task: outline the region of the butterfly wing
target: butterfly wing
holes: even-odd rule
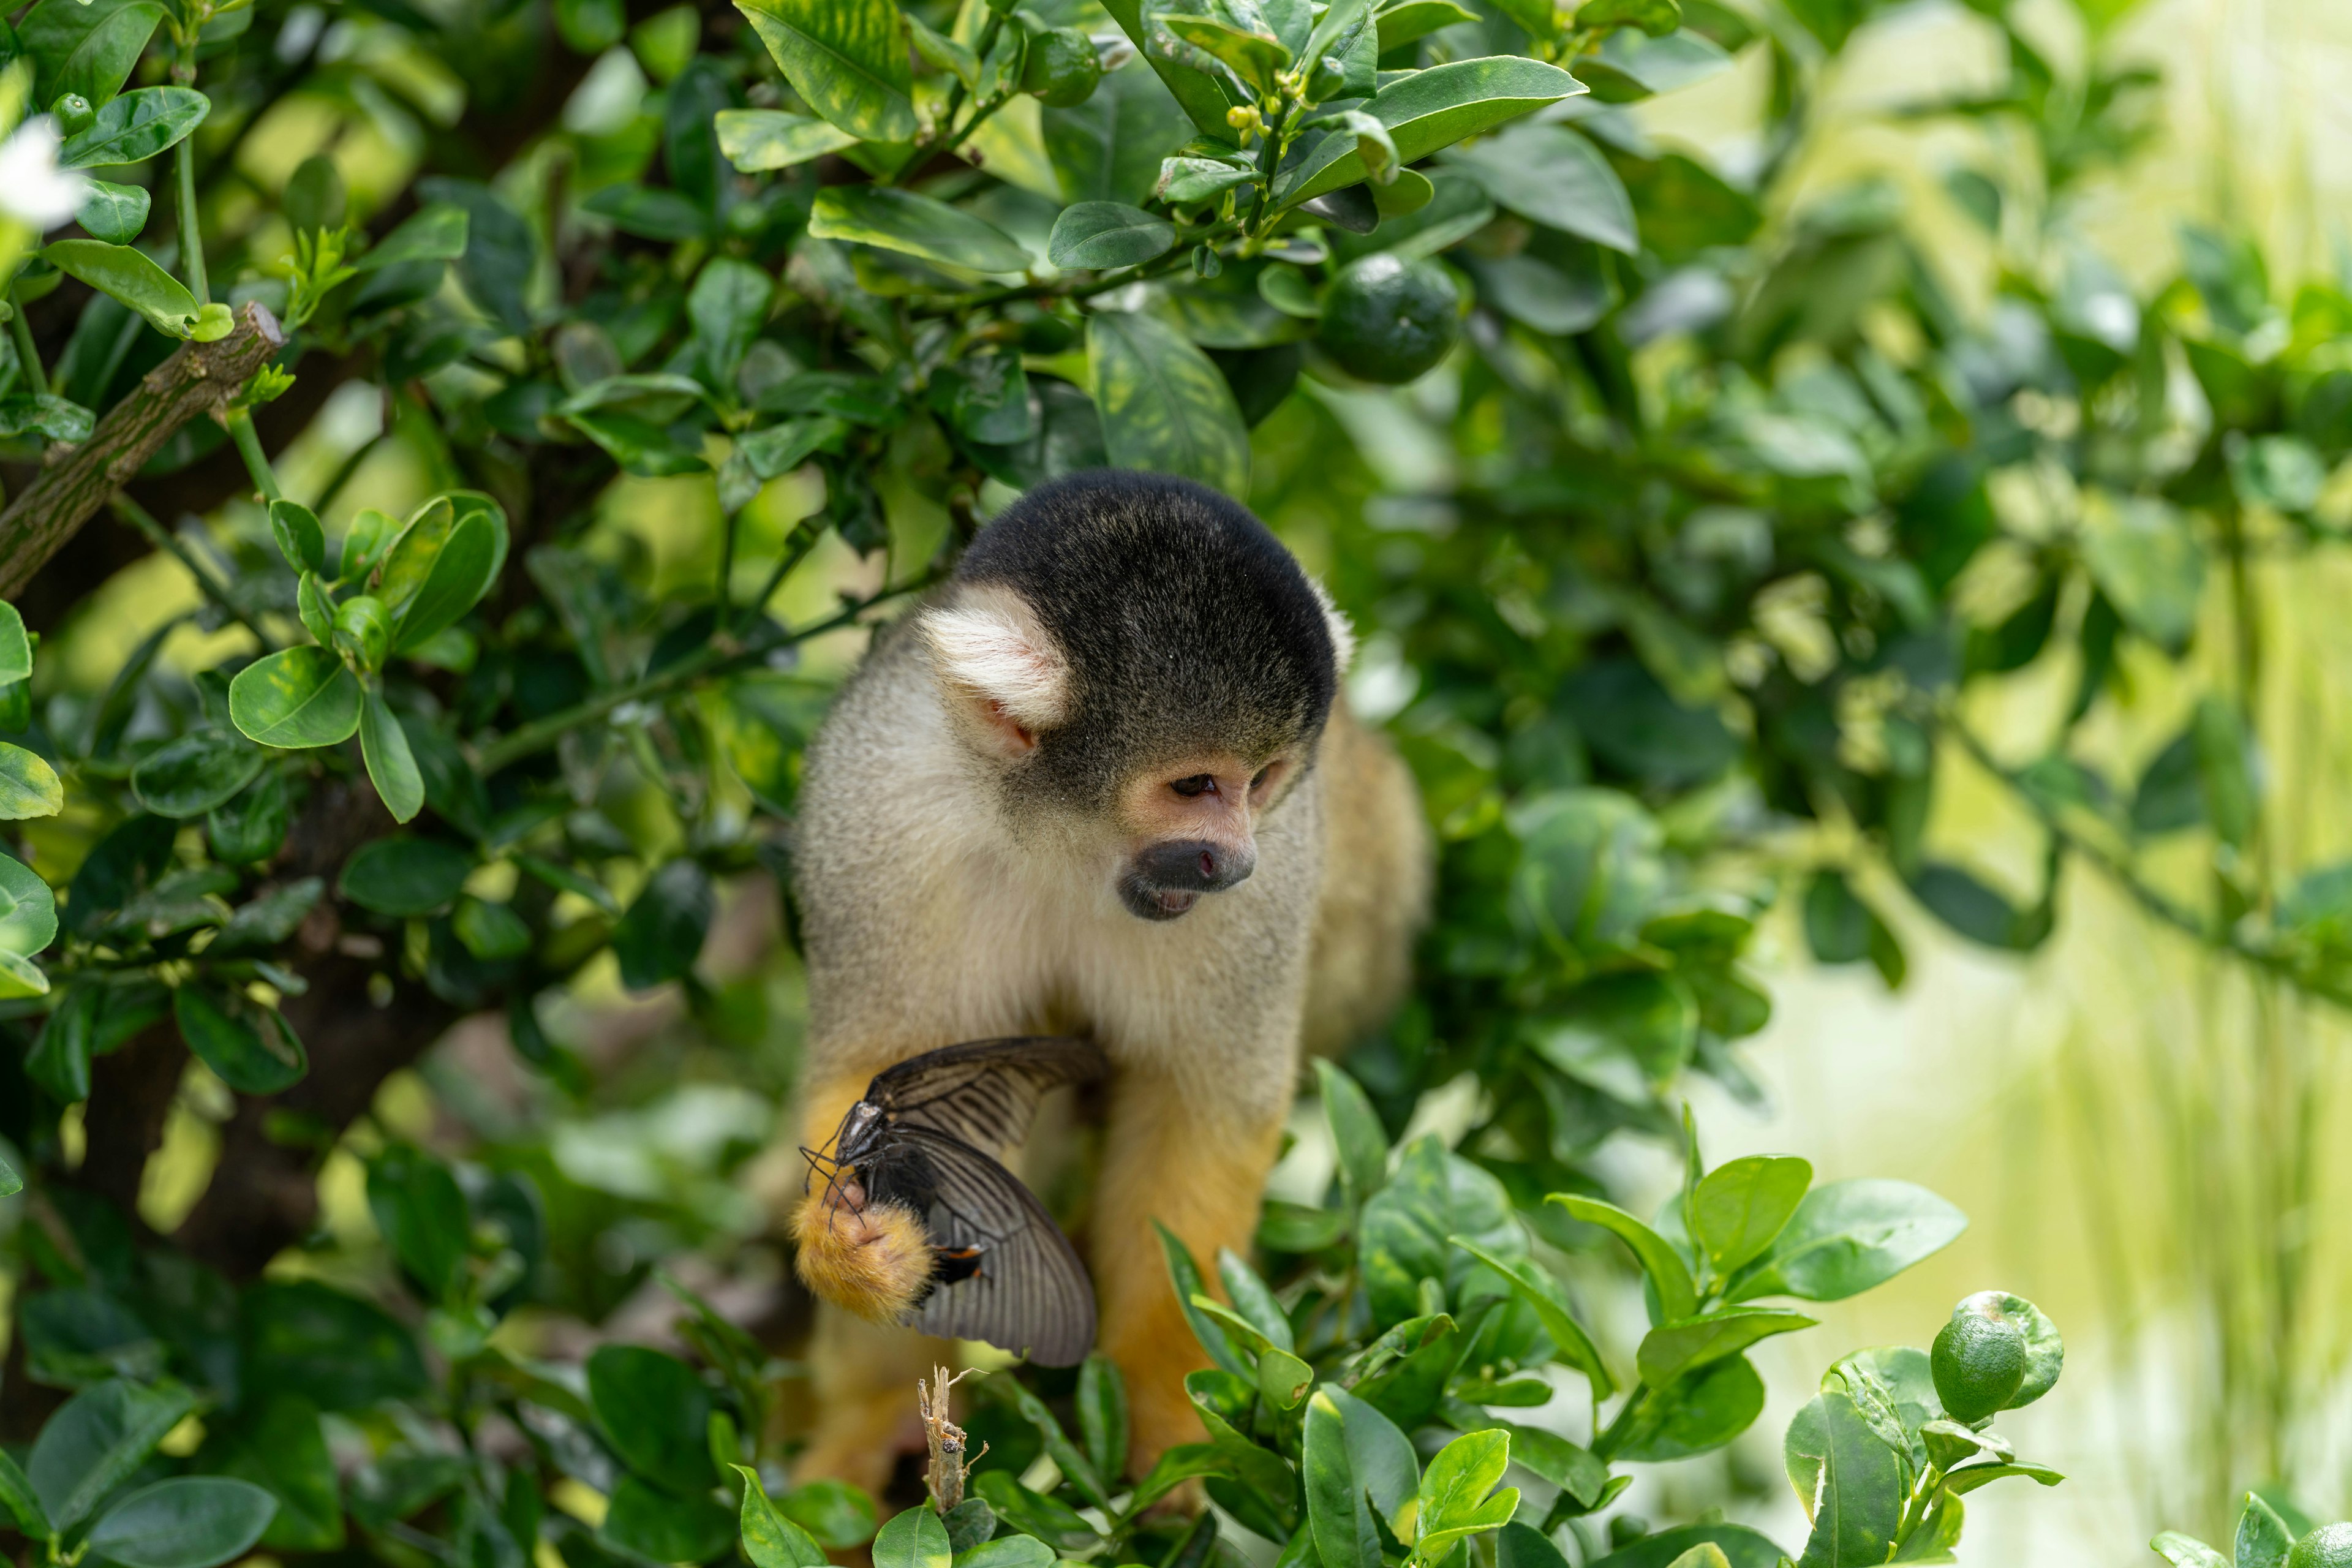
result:
[[[997,1155],[1025,1139],[1042,1096],[1054,1088],[1099,1078],[1107,1069],[1106,1058],[1091,1041],[1071,1037],[1020,1037],[961,1043],[918,1056],[884,1071],[871,1081],[865,1097],[895,1124],[941,1132],[983,1153]]]
[[[905,1123],[892,1129],[886,1152],[865,1166],[870,1194],[909,1203],[922,1213],[935,1246],[950,1250],[972,1249],[971,1271],[961,1278],[942,1278],[915,1311],[914,1324],[928,1334],[983,1341],[1045,1365],[1076,1365],[1093,1347],[1097,1307],[1089,1279],[1066,1237],[1024,1184],[993,1158],[950,1135]]]

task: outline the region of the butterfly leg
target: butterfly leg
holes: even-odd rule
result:
[[[1139,1477],[1172,1445],[1202,1439],[1205,1433],[1183,1389],[1185,1373],[1209,1365],[1171,1283],[1155,1222],[1164,1225],[1186,1245],[1217,1295],[1215,1260],[1220,1248],[1247,1255],[1256,1227],[1263,1184],[1279,1148],[1281,1116],[1244,1116],[1230,1106],[1203,1107],[1156,1074],[1125,1073],[1113,1093],[1092,1230],[1093,1264],[1099,1304],[1099,1348],[1118,1364],[1128,1384],[1133,1425],[1129,1468]]]

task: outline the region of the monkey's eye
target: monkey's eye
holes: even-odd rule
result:
[[[1170,786],[1180,796],[1191,798],[1213,791],[1215,787],[1213,776],[1204,773],[1172,781]]]
[[[1270,763],[1265,767],[1259,770],[1253,777],[1250,783],[1250,789],[1254,792],[1264,787],[1275,773],[1275,765]]]

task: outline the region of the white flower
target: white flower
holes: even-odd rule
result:
[[[54,119],[45,115],[27,119],[0,146],[0,210],[44,231],[71,219],[88,195],[89,181],[81,174],[58,170],[57,160],[62,139]]]

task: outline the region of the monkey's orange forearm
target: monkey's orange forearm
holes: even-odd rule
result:
[[[1092,1228],[1095,1278],[1100,1311],[1100,1349],[1118,1364],[1127,1381],[1134,1426],[1129,1462],[1135,1475],[1144,1474],[1165,1448],[1205,1435],[1182,1385],[1186,1373],[1209,1365],[1171,1283],[1154,1221],[1169,1227],[1192,1252],[1212,1290],[1222,1296],[1215,1269],[1220,1248],[1246,1254],[1255,1229],[1264,1182],[1278,1147],[1281,1123],[1274,1119],[1229,1120],[1193,1112],[1172,1086],[1149,1080],[1121,1083],[1114,1100]]]

